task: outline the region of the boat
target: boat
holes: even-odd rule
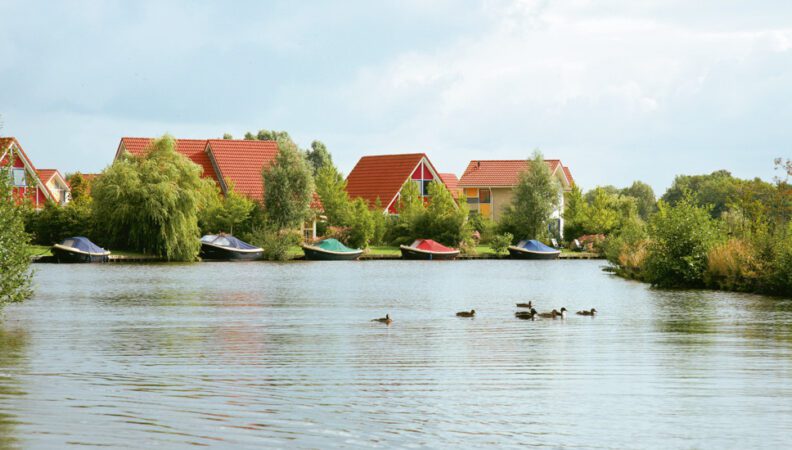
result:
[[[509,246],[508,248],[511,258],[516,259],[528,259],[541,260],[556,259],[560,256],[561,251],[548,246],[536,240],[522,240],[515,246]]]
[[[263,253],[263,249],[247,243],[231,235],[222,233],[215,235],[206,235],[201,238],[201,243],[200,258],[207,260],[245,261],[262,259]]]
[[[76,237],[70,237],[63,240],[58,244],[52,245],[51,252],[58,263],[92,263],[105,262],[109,261],[110,252],[98,246],[85,237],[78,236]]]
[[[364,250],[358,249],[354,249],[347,247],[339,241],[333,238],[329,238],[320,241],[314,244],[301,244],[306,260],[321,260],[326,261],[349,260],[357,260],[362,254]]]
[[[400,248],[403,259],[412,260],[453,260],[458,256],[459,250],[444,246],[430,239],[417,239],[410,245],[401,245]]]

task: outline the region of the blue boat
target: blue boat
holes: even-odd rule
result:
[[[556,259],[560,256],[561,251],[548,246],[536,240],[522,240],[515,246],[509,246],[508,248],[511,258],[516,259],[528,259],[541,260]]]
[[[52,247],[51,251],[54,256],[56,261],[60,263],[84,263],[107,262],[109,259],[110,252],[98,246],[85,237],[78,236],[67,238]]]
[[[261,259],[263,256],[263,249],[244,242],[231,235],[221,233],[216,235],[206,235],[201,238],[201,246],[200,257],[204,260],[243,261],[249,261]]]

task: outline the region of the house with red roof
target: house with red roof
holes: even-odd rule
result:
[[[396,214],[401,190],[405,183],[411,181],[417,183],[422,196],[428,199],[428,186],[434,182],[444,183],[443,179],[428,158],[424,153],[366,156],[362,157],[347,177],[347,191],[351,199],[362,198],[368,203],[370,208],[374,208],[378,199],[384,212],[391,214]]]
[[[48,200],[62,205],[67,203],[70,199],[70,192],[69,187],[59,172],[54,169],[46,169],[38,170],[21,146],[15,137],[1,137],[0,142],[0,165],[9,168],[14,191],[19,199],[28,199],[35,208],[42,208]]]
[[[264,197],[264,188],[262,172],[274,162],[278,151],[278,147],[276,141],[262,140],[202,139],[176,139],[176,150],[203,168],[203,177],[214,179],[224,196],[232,189],[238,193],[262,204]],[[118,159],[125,152],[138,156],[145,154],[153,138],[123,137],[120,142],[114,159]],[[315,223],[305,225],[303,232],[306,237],[315,237]],[[316,208],[321,207],[315,195],[312,207]]]
[[[176,150],[187,157],[195,163],[202,167],[204,177],[213,179],[218,185],[222,193],[226,195],[233,185],[234,191],[258,202],[262,202],[264,190],[262,175],[264,168],[272,164],[278,151],[276,141],[207,139],[176,139]],[[123,137],[120,142],[115,156],[116,160],[125,152],[138,156],[144,154],[153,140],[152,138],[143,138]]]
[[[469,164],[459,181],[458,186],[465,193],[471,212],[476,212],[495,221],[500,219],[506,207],[512,203],[513,189],[518,183],[519,177],[522,172],[530,169],[530,161],[524,160],[473,160]],[[553,220],[551,226],[557,230],[560,236],[563,232],[563,219],[564,199],[563,193],[572,189],[574,182],[570,170],[557,160],[545,160],[552,174],[559,182],[560,207],[550,216]]]

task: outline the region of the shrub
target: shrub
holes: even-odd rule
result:
[[[496,254],[504,253],[511,244],[514,236],[510,233],[504,233],[492,236],[490,240],[490,245],[493,250]]]
[[[80,200],[71,202],[65,206],[59,206],[51,202],[47,202],[42,210],[28,213],[26,219],[26,230],[32,235],[34,243],[41,245],[51,245],[71,236],[85,236],[98,242],[94,235],[94,221],[90,201],[84,198]]]
[[[638,217],[634,217],[626,223],[625,223],[620,232],[610,236],[605,240],[602,246],[603,252],[606,258],[616,269],[617,273],[628,278],[641,279],[642,270],[648,255],[649,242],[647,238],[646,226]]]
[[[346,244],[356,248],[366,248],[372,240],[375,233],[375,223],[372,215],[377,213],[369,210],[367,202],[361,198],[357,198],[352,204],[351,210],[348,242]]]
[[[284,261],[288,259],[289,251],[292,246],[298,245],[301,240],[301,236],[298,231],[291,229],[285,229],[279,230],[272,226],[266,226],[255,229],[252,233],[251,243],[262,248],[264,258],[271,261]]]
[[[685,198],[674,206],[670,206],[663,201],[659,202],[659,210],[649,221],[649,232],[651,240],[645,266],[645,279],[654,285],[664,287],[690,287],[703,286],[704,274],[707,268],[707,257],[710,250],[719,238],[718,224],[711,216],[708,208],[696,206],[690,198]]]

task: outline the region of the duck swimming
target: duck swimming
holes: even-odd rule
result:
[[[537,316],[537,311],[533,308],[532,307],[530,311],[521,311],[515,312],[515,317],[519,319],[528,320],[535,320],[536,314]]]
[[[584,310],[575,312],[577,315],[588,316],[594,316],[597,312],[598,311],[594,308],[590,308],[592,309],[589,311]]]
[[[554,319],[557,317],[561,317],[563,320],[566,316],[566,311],[567,311],[565,307],[562,307],[560,311],[554,309],[550,312],[543,313],[539,313],[538,316],[542,318],[550,318]]]
[[[466,311],[458,312],[457,311],[456,316],[461,317],[465,317],[467,318],[474,317],[476,313],[474,309],[472,309],[468,312]]]
[[[383,323],[388,325],[393,322],[392,321],[392,320],[389,316],[389,314],[386,314],[386,316],[382,318],[373,319],[372,322],[378,322]]]
[[[526,308],[533,308],[532,301],[527,302],[529,303],[517,303],[516,305],[517,307]]]

